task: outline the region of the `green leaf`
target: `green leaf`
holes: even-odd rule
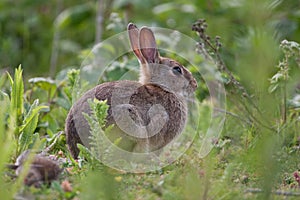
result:
[[[14,82],[12,78],[8,72],[7,73],[8,77],[11,85],[12,86]]]
[[[86,147],[78,143],[77,146],[80,151],[81,158],[82,157],[83,157],[89,162],[93,162],[95,159],[92,152]]]
[[[268,87],[268,92],[271,93],[272,93],[277,90],[277,89],[279,86],[279,84],[277,83],[275,84],[270,85],[269,89]]]
[[[57,89],[57,86],[55,81],[50,78],[38,77],[34,77],[36,78],[32,78],[28,80],[28,82],[33,84],[38,87],[48,92],[49,94],[49,98],[52,98],[55,93]]]
[[[38,99],[36,99],[31,106],[28,112],[23,121],[23,123],[20,129],[21,134],[19,138],[19,152],[24,151],[26,148],[27,150],[28,145],[32,143],[33,135],[34,132],[37,126],[39,113],[42,109],[46,109],[48,107],[46,106],[40,106],[38,105],[39,103]]]
[[[28,124],[21,134],[19,138],[19,152],[21,152],[27,149],[28,146],[32,143],[33,139],[33,132],[30,131],[35,130],[38,120],[38,115],[36,115],[32,118],[31,123],[28,123]]]
[[[49,78],[39,77],[34,77],[36,78],[32,78],[28,80],[28,82],[36,85],[42,89],[44,90],[48,90],[52,88],[52,87],[56,87],[56,85],[55,81]]]
[[[37,144],[35,143],[41,144],[40,136],[39,133],[36,133],[32,134],[31,142],[32,141],[30,144],[29,148],[33,148],[33,144]]]
[[[69,110],[71,107],[71,105],[69,101],[65,98],[58,97],[54,99],[54,100],[58,106],[59,106],[67,110]]]
[[[19,67],[15,69],[14,79],[13,81],[11,77],[9,74],[9,78],[11,83],[11,101],[10,110],[11,114],[15,115],[15,113],[18,120],[21,115],[22,115],[24,107],[23,106],[23,102],[24,86],[22,77],[22,73],[21,64]]]
[[[5,73],[1,75],[0,80],[0,88],[2,88],[6,82],[7,77],[7,73],[6,75]]]
[[[48,109],[48,106],[39,106],[38,103],[39,105],[39,101],[40,100],[36,99],[31,106],[28,112],[23,121],[22,127],[21,127],[20,131],[24,131],[25,129],[30,130],[31,130],[33,129],[28,129],[30,126],[36,115],[38,115],[41,110],[44,109]],[[32,132],[34,131],[30,131]]]
[[[0,96],[4,95],[0,99],[0,153],[1,151],[0,160],[0,169],[1,173],[3,173],[7,172],[7,163],[11,162],[13,152],[14,152],[15,147],[14,145],[15,143],[12,136],[13,136],[13,130],[9,129],[10,128],[6,126],[7,110],[8,110],[10,101],[9,100],[8,95],[0,91]],[[4,178],[2,174],[0,180],[1,195],[1,199],[13,199],[15,195],[15,193],[11,194],[9,193],[12,193],[10,188],[12,184],[8,184],[8,179]],[[4,193],[4,191],[7,191],[7,194]]]
[[[0,113],[0,145],[3,140],[4,142],[4,138],[5,134],[4,133],[6,132],[5,125],[5,120],[7,113],[9,102],[9,98],[7,94],[1,91],[0,92],[0,108],[1,106]]]
[[[57,17],[54,23],[55,28],[62,29],[69,26],[77,25],[84,21],[84,20],[88,20],[94,14],[95,10],[92,4],[88,3],[86,4],[84,4],[76,6],[73,7],[65,10]]]
[[[13,131],[16,138],[20,137],[19,136],[19,126],[21,123],[23,111],[24,109],[23,102],[24,88],[22,76],[22,72],[21,65],[19,65],[19,67],[15,69],[14,80],[8,73],[8,77],[10,81],[11,86],[11,90],[10,97],[11,97],[9,109],[10,109],[9,114],[9,125]]]

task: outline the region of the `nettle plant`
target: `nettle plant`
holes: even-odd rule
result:
[[[63,122],[67,111],[70,107],[73,96],[72,92],[79,72],[78,70],[70,70],[65,74],[63,79],[57,79],[53,80],[49,78],[36,77],[28,80],[30,84],[27,88],[24,87],[23,72],[20,65],[15,71],[13,76],[7,73],[1,77],[1,89],[0,98],[3,110],[2,111],[5,115],[4,121],[2,122],[7,133],[6,137],[12,137],[10,141],[13,147],[11,153],[14,154],[13,158],[15,158],[25,150],[35,148],[39,150],[47,149],[48,150],[64,148],[61,131]],[[5,84],[7,76],[9,81],[9,90],[5,90]]]
[[[29,148],[35,142],[40,139],[39,134],[35,132],[38,124],[38,119],[41,112],[47,111],[48,107],[44,105],[40,105],[38,99],[34,100],[32,104],[25,107],[24,100],[24,85],[22,75],[22,71],[21,66],[15,70],[14,79],[8,74],[9,79],[11,87],[10,98],[8,94],[6,99],[9,103],[9,109],[8,124],[10,129],[14,132],[16,155],[18,155],[23,151]],[[2,95],[6,96],[3,92]]]
[[[281,98],[281,113],[280,111],[281,118],[283,125],[287,121],[288,115],[293,117],[297,116],[296,120],[299,120],[300,108],[300,100],[299,81],[297,84],[299,85],[295,88],[292,96],[288,95],[289,91],[288,90],[288,86],[292,79],[290,75],[290,72],[293,67],[298,66],[300,69],[300,46],[297,42],[291,41],[283,40],[280,45],[280,49],[282,50],[283,54],[283,58],[276,67],[278,70],[273,76],[270,80],[271,86],[270,84],[269,92],[278,94],[279,98]]]

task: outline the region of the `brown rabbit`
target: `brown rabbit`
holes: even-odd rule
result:
[[[51,159],[47,156],[43,156],[42,154],[35,154],[29,169],[26,175],[24,180],[24,184],[30,186],[32,185],[36,187],[41,187],[44,183],[48,184],[57,179],[63,170],[60,167],[57,161]],[[30,152],[29,150],[26,150],[17,158],[16,163],[12,165],[8,165],[9,168],[15,170],[16,176],[18,176],[22,173],[25,161],[28,159]]]
[[[90,129],[88,124],[82,113],[90,113],[90,109],[87,101],[89,99],[107,100],[109,107],[107,119],[107,125],[115,124],[109,134],[121,137],[125,141],[130,141],[131,146],[123,147],[127,150],[137,152],[150,152],[158,150],[162,148],[183,131],[187,117],[187,98],[194,92],[197,87],[197,83],[190,72],[186,68],[176,61],[169,58],[160,57],[156,44],[155,38],[153,32],[147,27],[143,27],[139,30],[134,24],[130,23],[127,28],[132,49],[139,61],[141,66],[140,78],[139,82],[126,80],[103,83],[86,92],[73,106],[70,111],[66,120],[65,128],[67,144],[71,154],[75,159],[78,155],[79,151],[77,147],[77,142],[88,146],[89,142]]]

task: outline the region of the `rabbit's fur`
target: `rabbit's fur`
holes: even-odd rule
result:
[[[115,124],[113,128],[109,133],[117,138],[121,136],[123,141],[129,141],[129,145],[124,145],[124,148],[129,151],[140,152],[149,152],[161,149],[183,131],[187,117],[187,98],[194,92],[197,87],[197,83],[190,72],[177,61],[167,58],[161,57],[158,52],[154,35],[152,31],[147,27],[143,27],[139,30],[133,23],[128,24],[128,33],[132,49],[139,61],[141,66],[140,82],[126,80],[103,83],[86,92],[73,106],[70,111],[66,120],[65,130],[68,148],[75,159],[78,155],[79,151],[77,147],[77,142],[86,145],[90,143],[88,137],[90,134],[89,126],[82,113],[90,113],[90,108],[86,100],[96,98],[99,100],[106,100],[109,107],[107,118],[107,125]]]

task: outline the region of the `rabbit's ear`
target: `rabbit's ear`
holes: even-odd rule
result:
[[[132,49],[137,58],[139,59],[141,63],[145,63],[144,59],[139,49],[139,37],[138,39],[139,34],[139,30],[135,24],[131,23],[129,23],[127,27],[127,29],[131,46]]]
[[[145,59],[147,63],[158,63],[159,61],[159,52],[158,52],[156,43],[155,38],[153,33],[150,29],[146,27],[142,27],[139,33],[139,45],[140,51]]]

